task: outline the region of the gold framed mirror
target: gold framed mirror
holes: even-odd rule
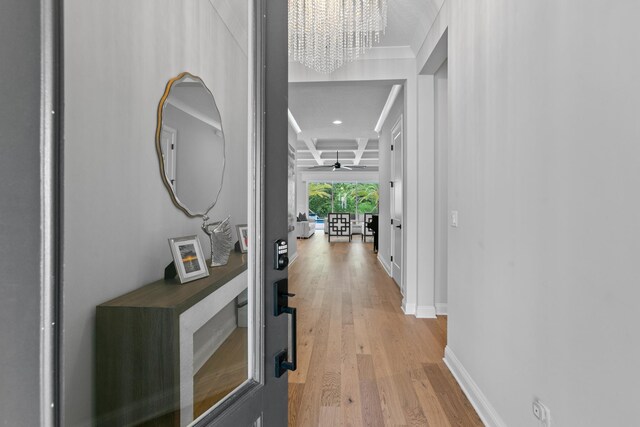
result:
[[[216,204],[224,182],[225,164],[225,141],[221,117],[213,95],[201,78],[188,72],[184,72],[169,80],[159,104],[157,113],[156,146],[162,180],[169,193],[173,203],[189,217],[204,217]]]

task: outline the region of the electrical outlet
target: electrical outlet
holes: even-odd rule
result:
[[[541,421],[542,425],[546,427],[550,427],[551,423],[550,411],[543,403],[538,400],[534,400],[532,407],[533,413],[536,418]]]

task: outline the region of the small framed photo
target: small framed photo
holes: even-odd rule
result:
[[[186,283],[198,279],[209,276],[209,272],[200,242],[197,235],[169,239],[169,243],[178,275],[181,283]]]
[[[238,224],[240,225],[236,225],[237,233],[241,251],[243,253],[247,253],[248,249],[249,238],[248,235],[248,228],[247,224]]]

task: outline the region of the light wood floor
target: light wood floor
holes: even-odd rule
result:
[[[442,360],[446,338],[446,316],[435,319],[419,319],[402,314],[400,290],[380,265],[370,243],[362,244],[358,235],[354,237],[353,243],[328,243],[323,235],[316,233],[311,239],[298,241],[298,258],[289,269],[289,289],[296,294],[290,305],[298,307],[298,370],[289,374],[289,426],[482,426],[481,422]]]
[[[194,376],[194,419],[198,417],[205,412],[247,379],[247,367],[248,363],[247,352],[248,341],[247,328],[237,327],[211,357]]]

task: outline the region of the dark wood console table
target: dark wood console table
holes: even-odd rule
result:
[[[185,349],[180,349],[180,343],[189,337],[180,337],[180,331],[185,327],[180,324],[181,316],[192,310],[209,309],[212,298],[216,299],[231,298],[242,286],[246,287],[246,254],[232,252],[227,266],[210,268],[211,276],[181,285],[177,279],[157,281],[97,306],[96,310],[95,375],[96,415],[98,426],[133,425],[176,426],[185,425],[186,413],[181,414],[185,396],[181,396],[181,353],[184,359]],[[234,288],[222,289],[227,284]]]

